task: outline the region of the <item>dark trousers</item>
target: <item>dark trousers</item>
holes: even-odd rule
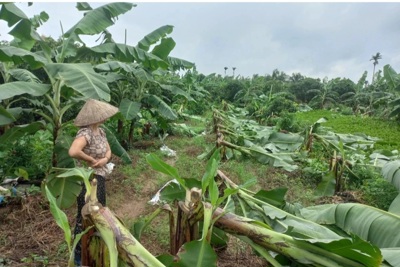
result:
[[[85,204],[85,199],[86,189],[84,185],[83,185],[80,193],[78,197],[77,198],[77,212],[76,223],[74,231],[74,236],[82,232],[83,228],[82,221],[82,216],[81,212],[83,207]],[[104,206],[106,205],[106,196],[105,181],[105,177],[104,177],[100,175],[96,175],[93,177],[97,179],[97,198],[100,203]],[[76,262],[80,262],[81,256],[81,242],[78,242],[78,243],[75,249],[75,260]]]

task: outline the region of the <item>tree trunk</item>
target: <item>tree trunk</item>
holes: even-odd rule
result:
[[[89,248],[82,254],[88,258],[82,259],[84,263],[94,263],[90,266],[102,266],[119,267],[118,261],[124,261],[128,266],[143,267],[147,266],[158,267],[165,267],[162,263],[142,246],[133,236],[123,224],[107,207],[103,207],[97,200],[97,180],[93,178],[90,196],[82,210],[83,218],[95,226],[95,233],[87,233],[83,240],[87,239],[90,245],[82,246],[82,249]],[[107,262],[109,258],[109,263]]]

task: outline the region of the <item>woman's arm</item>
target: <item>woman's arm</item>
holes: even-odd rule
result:
[[[87,142],[84,136],[80,136],[80,137],[75,138],[69,150],[69,156],[70,156],[77,159],[86,161],[90,166],[94,166],[97,162],[97,160],[83,152],[83,148],[87,145]]]
[[[101,167],[107,164],[111,158],[111,150],[108,142],[106,140],[106,144],[107,150],[105,154],[105,157],[98,160],[97,161],[92,167]]]
[[[105,156],[107,159],[107,164],[110,160],[112,155],[111,149],[108,142],[107,141],[106,147],[107,145],[107,151],[105,155]]]

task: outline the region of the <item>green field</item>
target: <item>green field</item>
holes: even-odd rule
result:
[[[400,131],[400,124],[395,121],[382,120],[377,118],[356,116],[352,115],[345,115],[327,110],[312,110],[312,111],[296,113],[296,119],[300,121],[301,123],[311,125],[321,118],[326,118],[328,122],[321,124],[325,127],[329,127],[334,133],[355,134],[362,133],[372,137],[376,137],[381,139],[376,144],[376,149],[400,150],[400,141],[399,137]]]

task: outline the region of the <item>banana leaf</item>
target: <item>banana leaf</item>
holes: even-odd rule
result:
[[[382,167],[382,172],[381,170],[382,175],[386,180],[392,184],[400,191],[400,160],[397,160],[389,162]]]
[[[110,90],[107,84],[105,77],[95,72],[91,64],[87,63],[67,64],[69,63],[49,63],[45,67],[50,76],[55,80],[62,80],[65,85],[82,94],[87,98],[103,99],[108,102],[110,101]]]
[[[5,125],[7,125],[15,121],[16,120],[15,116],[11,113],[9,109],[6,109],[1,106],[0,107],[0,126]],[[22,108],[19,108],[19,113],[22,112]]]
[[[74,168],[72,169],[52,169],[51,173],[46,177],[46,184],[51,193],[57,200],[57,205],[62,209],[71,207],[76,201],[77,196],[78,196],[82,189],[82,180],[87,184],[89,183],[89,178],[92,172],[93,171],[83,168]]]
[[[116,2],[104,5],[90,11],[86,12],[82,19],[76,23],[73,27],[64,34],[65,37],[69,37],[72,33],[88,35],[92,35],[101,33],[107,28],[112,25],[114,25],[115,19],[117,19],[119,15],[121,15],[127,12],[137,5],[130,3],[120,3]]]
[[[42,129],[45,129],[45,125],[41,122],[35,122],[28,125],[23,125],[15,126],[7,130],[4,134],[0,136],[0,143],[2,144],[6,144],[20,138],[26,134],[33,134]]]
[[[24,49],[11,46],[0,46],[0,61],[5,62],[12,62],[17,65],[18,64],[27,63],[33,69],[37,69],[44,66],[48,61],[47,59],[35,53],[33,53]]]
[[[400,229],[400,216],[369,206],[357,203],[344,203],[340,204],[328,204],[300,209],[301,216],[306,219],[323,225],[330,225],[335,226],[348,233],[353,233],[361,238],[370,242],[380,248],[387,248],[400,247],[400,235],[398,229]]]
[[[149,50],[150,46],[156,43],[161,39],[163,38],[168,34],[172,33],[173,29],[173,26],[169,25],[165,25],[165,26],[160,27],[152,32],[148,34],[144,37],[138,42],[137,47],[146,51],[147,53]]]
[[[51,88],[51,86],[47,84],[41,84],[33,82],[29,82],[17,81],[16,82],[6,83],[0,85],[0,101],[6,99],[16,96],[24,94],[28,94],[34,96],[41,96],[47,93]]]

